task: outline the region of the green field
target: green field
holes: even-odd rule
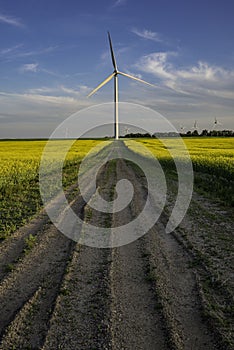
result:
[[[39,191],[38,172],[41,157],[46,141],[0,141],[0,157],[1,161],[0,176],[0,239],[6,238],[9,234],[13,232],[30,218],[41,208],[42,204]],[[220,199],[227,205],[233,205],[234,151],[234,138],[185,138],[184,141],[190,153],[195,172],[195,187],[204,193]],[[80,162],[88,151],[100,142],[96,140],[80,140],[75,142],[67,157],[64,165],[63,182],[65,188],[75,182],[77,178],[77,170]],[[163,143],[156,139],[143,139],[136,141],[146,145],[162,164],[164,168],[173,174],[174,168],[174,163],[168,149],[172,149],[176,152],[176,156],[183,162],[183,155],[178,147],[178,140],[176,139],[165,139]],[[55,154],[57,150],[64,141],[53,141]],[[128,140],[124,142],[131,148]]]

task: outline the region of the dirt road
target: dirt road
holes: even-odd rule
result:
[[[178,229],[170,234],[165,234],[165,227],[173,202],[176,184],[171,180],[169,188],[166,207],[159,220],[145,236],[130,244],[118,248],[108,249],[93,248],[80,245],[63,236],[49,221],[45,213],[41,213],[31,222],[1,244],[0,297],[1,312],[0,317],[0,349],[78,349],[110,349],[117,350],[124,349],[141,350],[192,349],[197,350],[232,349],[233,343],[233,274],[229,240],[233,230],[229,209],[224,210],[195,193],[191,204],[191,208]],[[131,204],[120,215],[102,214],[94,212],[90,216],[90,208],[78,194],[72,203],[73,210],[87,221],[108,227],[121,225],[135,217],[143,206],[146,193],[145,183],[140,174],[128,163],[118,159],[113,170],[113,164],[108,163],[100,174],[99,189],[113,200],[112,186],[121,178],[129,178],[138,192]],[[212,218],[207,214],[211,212],[216,214]],[[225,220],[226,226],[220,224]],[[107,170],[111,165],[111,172]]]

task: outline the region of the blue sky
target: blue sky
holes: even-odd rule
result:
[[[111,82],[89,99],[85,96],[113,71],[106,33],[108,29],[111,33],[119,69],[155,84],[155,89],[120,77],[120,101],[138,103],[158,111],[179,129],[181,125],[188,130],[192,128],[196,119],[199,128],[212,129],[215,117],[221,125],[215,127],[234,129],[234,2],[230,0],[221,1],[149,0],[142,1],[124,0],[79,1],[75,0],[58,1],[32,0],[2,0],[0,4],[0,104],[0,137],[48,137],[57,125],[71,114],[87,106],[113,101],[113,86]]]

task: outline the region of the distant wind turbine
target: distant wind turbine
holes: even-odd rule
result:
[[[213,130],[216,126],[221,125],[223,125],[217,120],[216,116],[214,119]]]
[[[130,132],[130,128],[126,127],[125,128],[125,134],[128,134]]]
[[[181,132],[184,132],[186,128],[185,126],[181,125],[180,124],[180,128]]]
[[[198,130],[198,125],[196,119],[195,121],[192,129],[197,130]]]
[[[113,78],[114,78],[114,95],[115,109],[114,118],[115,130],[114,128],[115,134],[115,139],[118,140],[119,138],[119,121],[118,104],[119,100],[118,95],[118,75],[121,75],[132,79],[143,83],[151,86],[155,87],[154,85],[147,82],[143,80],[130,75],[119,71],[117,67],[116,61],[112,44],[110,33],[108,31],[108,36],[111,55],[114,69],[113,73],[109,76],[92,91],[88,96],[89,97],[93,95],[95,93],[102,87],[106,84]]]

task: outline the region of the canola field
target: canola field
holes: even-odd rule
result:
[[[39,168],[41,157],[46,141],[12,141],[0,141],[0,160],[1,164],[0,171],[0,240],[5,238],[30,219],[42,206],[39,189]],[[185,138],[184,141],[189,151],[195,172],[195,187],[207,194],[212,194],[216,197],[222,199],[225,204],[229,205],[233,205],[234,201],[233,197],[234,169],[234,138]],[[63,182],[65,188],[69,186],[77,180],[77,172],[79,164],[88,151],[98,144],[101,140],[77,140],[69,152],[64,165]],[[170,139],[165,139],[163,143],[156,139],[144,139],[136,140],[150,149],[163,165],[166,170],[170,171],[173,167],[174,163],[168,149],[176,150],[178,141],[175,137]],[[60,147],[61,143],[66,141],[54,141],[54,150]],[[183,156],[178,148],[178,156],[183,162]],[[128,140],[124,143],[131,148]]]
[[[0,229],[0,240],[5,238],[19,227],[26,222],[40,209],[42,205],[39,188],[39,169],[42,153],[47,141],[0,141]],[[77,177],[77,169],[80,162],[89,150],[100,142],[96,140],[81,140],[75,142],[67,155],[64,165],[63,178],[63,183],[65,188],[76,181]],[[65,141],[58,141],[54,140],[54,154]]]
[[[195,171],[199,171],[222,176],[229,179],[233,179],[234,169],[234,138],[219,138],[221,137],[213,138],[194,138],[190,137],[188,138],[184,138],[183,140],[189,152]],[[172,161],[169,151],[171,149],[175,150],[177,157],[183,158],[182,151],[178,145],[178,138],[169,138],[167,139],[163,139],[163,143],[157,139],[141,139],[140,142],[147,146],[154,155],[158,157],[159,160],[167,162]]]
[[[194,172],[195,189],[196,189],[205,194],[210,195],[214,198],[223,200],[223,204],[234,206],[234,200],[234,138],[211,137],[204,138],[200,137],[194,138],[191,137],[187,138],[182,138],[188,150],[191,161],[192,161]],[[165,169],[171,169],[175,170],[174,162],[169,150],[173,150],[175,157],[179,158],[182,162],[187,160],[183,156],[184,151],[180,146],[177,138],[168,138],[161,141],[157,139],[139,139],[138,141],[148,148],[158,159]],[[125,143],[131,147],[131,142],[127,141]],[[132,148],[134,151],[134,146]]]

